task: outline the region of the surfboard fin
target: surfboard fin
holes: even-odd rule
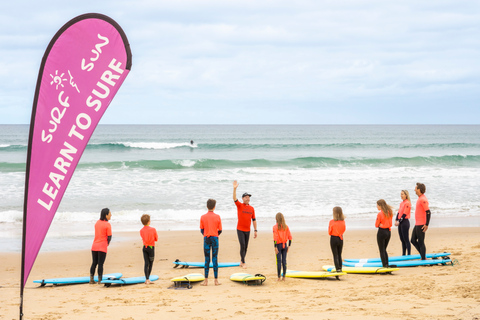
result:
[[[179,267],[178,263],[177,265],[176,263],[173,268],[175,268]],[[180,262],[180,260],[178,259],[176,259],[175,262]]]
[[[260,285],[264,283],[266,280],[266,276],[265,276],[262,274],[255,274],[256,277],[263,277],[265,278],[261,280],[257,280],[260,282]]]

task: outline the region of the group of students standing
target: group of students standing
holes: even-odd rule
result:
[[[423,183],[416,183],[414,191],[418,197],[415,210],[415,226],[412,233],[411,239],[409,239],[410,219],[412,206],[409,193],[406,189],[401,191],[401,201],[395,220],[395,224],[398,228],[399,237],[402,244],[402,255],[411,254],[411,242],[420,254],[422,260],[426,260],[425,234],[428,229],[431,215],[428,200],[425,195],[426,187]],[[377,203],[378,212],[374,227],[378,228],[377,235],[377,242],[383,267],[389,267],[387,249],[391,236],[391,230],[393,218],[393,210],[392,206],[388,205],[384,199],[379,199]],[[329,224],[328,232],[331,237],[330,241],[331,249],[333,254],[336,271],[342,271],[342,265],[343,235],[346,229],[343,213],[340,207],[333,208],[333,218]]]
[[[219,236],[222,232],[222,225],[220,216],[214,212],[216,205],[216,200],[210,198],[207,202],[208,212],[200,217],[200,230],[204,239],[203,244],[205,260],[204,270],[205,274],[205,279],[202,285],[208,285],[210,262],[212,262],[215,281],[215,285],[220,285],[218,278],[218,262]],[[246,192],[242,196],[242,203],[237,198],[236,191],[239,185],[238,181],[233,181],[233,199],[237,209],[237,234],[240,247],[240,266],[246,268],[245,259],[248,247],[252,222],[254,227],[254,238],[257,238],[257,225],[254,208],[250,204],[251,194]],[[110,209],[106,208],[101,210],[101,215],[95,226],[95,238],[92,247],[92,264],[90,270],[90,283],[94,283],[95,270],[98,264],[98,283],[101,283],[103,272],[103,266],[106,256],[107,248],[112,236],[111,227],[108,221],[111,217]],[[417,183],[414,190],[418,198],[415,210],[415,226],[412,233],[411,242],[421,255],[422,260],[426,260],[425,234],[428,229],[431,214],[428,201],[425,195],[426,188],[424,184]],[[280,211],[276,216],[276,223],[273,227],[273,240],[277,263],[277,269],[278,281],[284,281],[286,272],[286,259],[289,248],[292,243],[292,235],[283,215]],[[393,216],[393,208],[382,199],[377,201],[378,215],[374,226],[378,228],[377,241],[383,267],[388,267],[388,260],[387,247],[391,237],[391,231]],[[341,207],[333,207],[333,219],[329,222],[328,233],[331,237],[330,244],[336,271],[342,271],[343,236],[346,229],[345,218]],[[152,270],[155,253],[155,243],[159,239],[155,228],[150,227],[150,216],[145,214],[140,218],[144,227],[139,231],[143,241],[144,271],[146,279],[146,285],[150,283],[149,277]],[[402,244],[402,255],[412,253],[409,238],[411,202],[408,190],[401,190],[401,196],[402,200],[395,221]]]
[[[399,237],[402,243],[402,255],[411,254],[411,248],[410,243],[415,247],[420,254],[422,260],[426,260],[425,234],[430,223],[431,213],[428,200],[425,195],[426,187],[423,183],[417,183],[414,190],[418,197],[415,210],[415,225],[409,242],[410,215],[412,206],[408,190],[402,190],[401,193],[402,202],[396,217],[395,226],[398,226]],[[377,203],[377,209],[381,211],[378,213],[375,225],[378,229],[377,240],[383,267],[388,267],[388,255],[386,251],[390,239],[393,213],[392,207],[388,205],[382,198]]]

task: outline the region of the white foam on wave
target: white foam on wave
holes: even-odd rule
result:
[[[21,222],[23,219],[23,212],[18,210],[10,210],[6,211],[0,212],[0,223],[10,223]]]
[[[131,148],[148,149],[153,149],[157,150],[166,149],[170,149],[182,147],[190,147],[197,148],[196,143],[192,146],[191,144],[187,142],[183,143],[177,143],[157,142],[123,142],[119,143]]]
[[[194,160],[176,160],[172,162],[179,165],[180,165],[184,167],[193,167],[196,163],[196,161]]]
[[[4,144],[0,144],[0,148],[6,148],[11,146],[12,145]]]

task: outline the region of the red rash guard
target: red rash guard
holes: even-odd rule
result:
[[[253,207],[249,205],[245,205],[245,204],[237,200],[235,203],[237,207],[237,214],[238,218],[237,229],[241,231],[248,232],[250,231],[251,221],[256,219],[255,216],[255,212]]]
[[[329,235],[332,236],[336,236],[340,237],[341,240],[343,240],[343,235],[346,229],[345,221],[343,220],[338,220],[336,221],[332,219],[329,223],[328,232]]]

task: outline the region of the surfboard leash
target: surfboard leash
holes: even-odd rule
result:
[[[255,274],[255,277],[262,277],[264,278],[256,281],[260,281],[260,285],[264,283],[266,280],[266,276],[265,276],[261,274]]]

